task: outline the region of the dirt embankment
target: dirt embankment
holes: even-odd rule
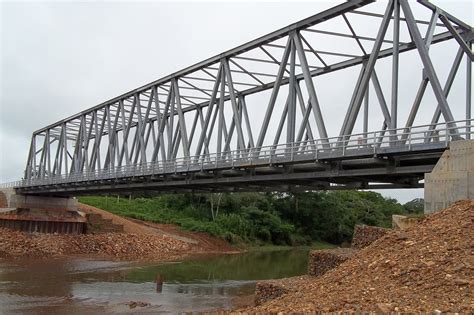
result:
[[[474,313],[474,200],[459,202],[447,209],[429,216],[419,224],[404,231],[392,231],[366,248],[361,250],[351,258],[336,268],[319,277],[304,276],[281,280],[289,292],[280,297],[256,307],[252,307],[241,311],[253,313],[284,312],[302,312],[306,313],[321,312],[355,311],[387,313],[394,312],[404,312],[429,313],[433,312]]]
[[[79,204],[79,209],[86,213],[96,213],[101,215],[105,219],[110,219],[113,223],[123,225],[125,233],[130,233],[142,235],[155,235],[168,237],[178,241],[181,241],[189,245],[189,250],[195,253],[235,253],[239,251],[224,240],[212,236],[206,233],[200,232],[185,231],[178,226],[170,224],[161,224],[143,221],[135,219],[130,219],[119,216],[98,208],[83,204]]]
[[[103,210],[86,205],[80,204],[80,211],[99,214],[105,219],[110,219],[115,224],[122,224],[124,233],[109,233],[74,235],[56,234],[46,234],[36,233],[32,234],[0,228],[0,258],[50,258],[74,256],[98,257],[107,259],[168,261],[187,257],[191,255],[199,254],[236,252],[237,250],[224,241],[203,233],[183,231],[176,226],[170,225],[154,224],[137,220],[131,220],[115,215]]]

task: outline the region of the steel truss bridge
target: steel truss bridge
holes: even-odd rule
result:
[[[28,194],[70,195],[148,190],[163,192],[284,191],[327,189],[423,188],[424,172],[430,172],[451,141],[471,138],[474,131],[472,115],[472,43],[474,36],[472,27],[425,0],[415,2],[404,0],[380,1],[354,0],[346,2],[203,61],[34,132],[32,138],[24,179],[11,184],[18,192]],[[418,77],[403,77],[405,72],[418,72]],[[404,91],[407,86],[413,87],[413,92]],[[341,95],[347,95],[347,101],[340,101]],[[451,89],[457,96],[449,97]]]

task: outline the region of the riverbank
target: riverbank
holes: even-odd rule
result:
[[[122,260],[152,259],[159,261],[173,260],[183,256],[186,256],[190,249],[190,245],[182,241],[176,240],[166,236],[125,233],[114,233],[71,235],[45,234],[36,233],[30,234],[18,231],[13,231],[8,229],[0,228],[0,258],[11,259],[29,258],[42,259],[79,256],[79,257],[100,258]]]
[[[394,230],[360,251],[341,265],[319,277],[306,276],[277,280],[288,290],[283,295],[260,305],[241,310],[248,313],[272,313],[285,312],[308,313],[344,312],[413,313],[474,313],[474,303],[472,302],[474,262],[472,258],[474,245],[474,200],[457,203],[447,209],[428,216],[418,224],[403,230]]]
[[[323,242],[314,242],[310,245],[297,247],[271,244],[259,246],[243,244],[232,246],[226,241],[203,232],[199,232],[184,230],[177,225],[156,223],[130,218],[126,218],[92,206],[79,203],[79,210],[86,214],[100,215],[104,220],[108,220],[113,224],[123,226],[123,232],[76,235],[32,233],[27,233],[0,228],[0,259],[15,259],[32,258],[39,259],[79,257],[84,258],[131,261],[138,260],[161,261],[182,260],[190,257],[215,254],[233,254],[243,252],[261,252],[293,249],[298,248],[303,250],[331,248],[335,245]]]
[[[80,204],[80,210],[87,214],[97,214],[117,225],[123,226],[123,232],[85,234],[79,235],[57,234],[29,233],[0,228],[0,259],[19,259],[28,258],[43,259],[67,257],[99,258],[111,260],[123,260],[130,261],[139,260],[166,261],[183,259],[193,255],[225,253],[235,253],[240,251],[232,247],[225,241],[200,232],[183,231],[174,225],[157,224],[136,220],[130,220],[87,205]]]

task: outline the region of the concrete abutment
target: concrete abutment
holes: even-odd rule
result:
[[[445,150],[443,154],[434,168],[431,173],[426,173],[424,188],[425,213],[431,213],[448,207],[453,203],[460,200],[474,199],[474,140],[451,141],[449,149]]]
[[[52,197],[25,195],[16,194],[13,189],[2,189],[0,192],[0,227],[29,232],[50,233],[75,234],[81,234],[85,232],[86,228],[86,218],[78,210],[78,202],[75,198],[61,197]]]

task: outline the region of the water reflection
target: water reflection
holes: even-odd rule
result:
[[[43,313],[67,313],[72,314],[82,309],[86,315],[89,309],[92,313],[97,312],[124,313],[132,311],[124,303],[131,301],[143,301],[151,304],[146,311],[167,312],[204,311],[232,308],[236,297],[249,296],[253,294],[256,280],[288,277],[306,273],[307,250],[280,251],[253,252],[244,254],[204,257],[177,263],[154,264],[83,260],[21,261],[0,263],[0,312],[9,313],[13,312],[37,314]]]
[[[164,278],[159,272],[156,277],[156,291],[157,293],[161,293],[162,291],[163,284]]]

